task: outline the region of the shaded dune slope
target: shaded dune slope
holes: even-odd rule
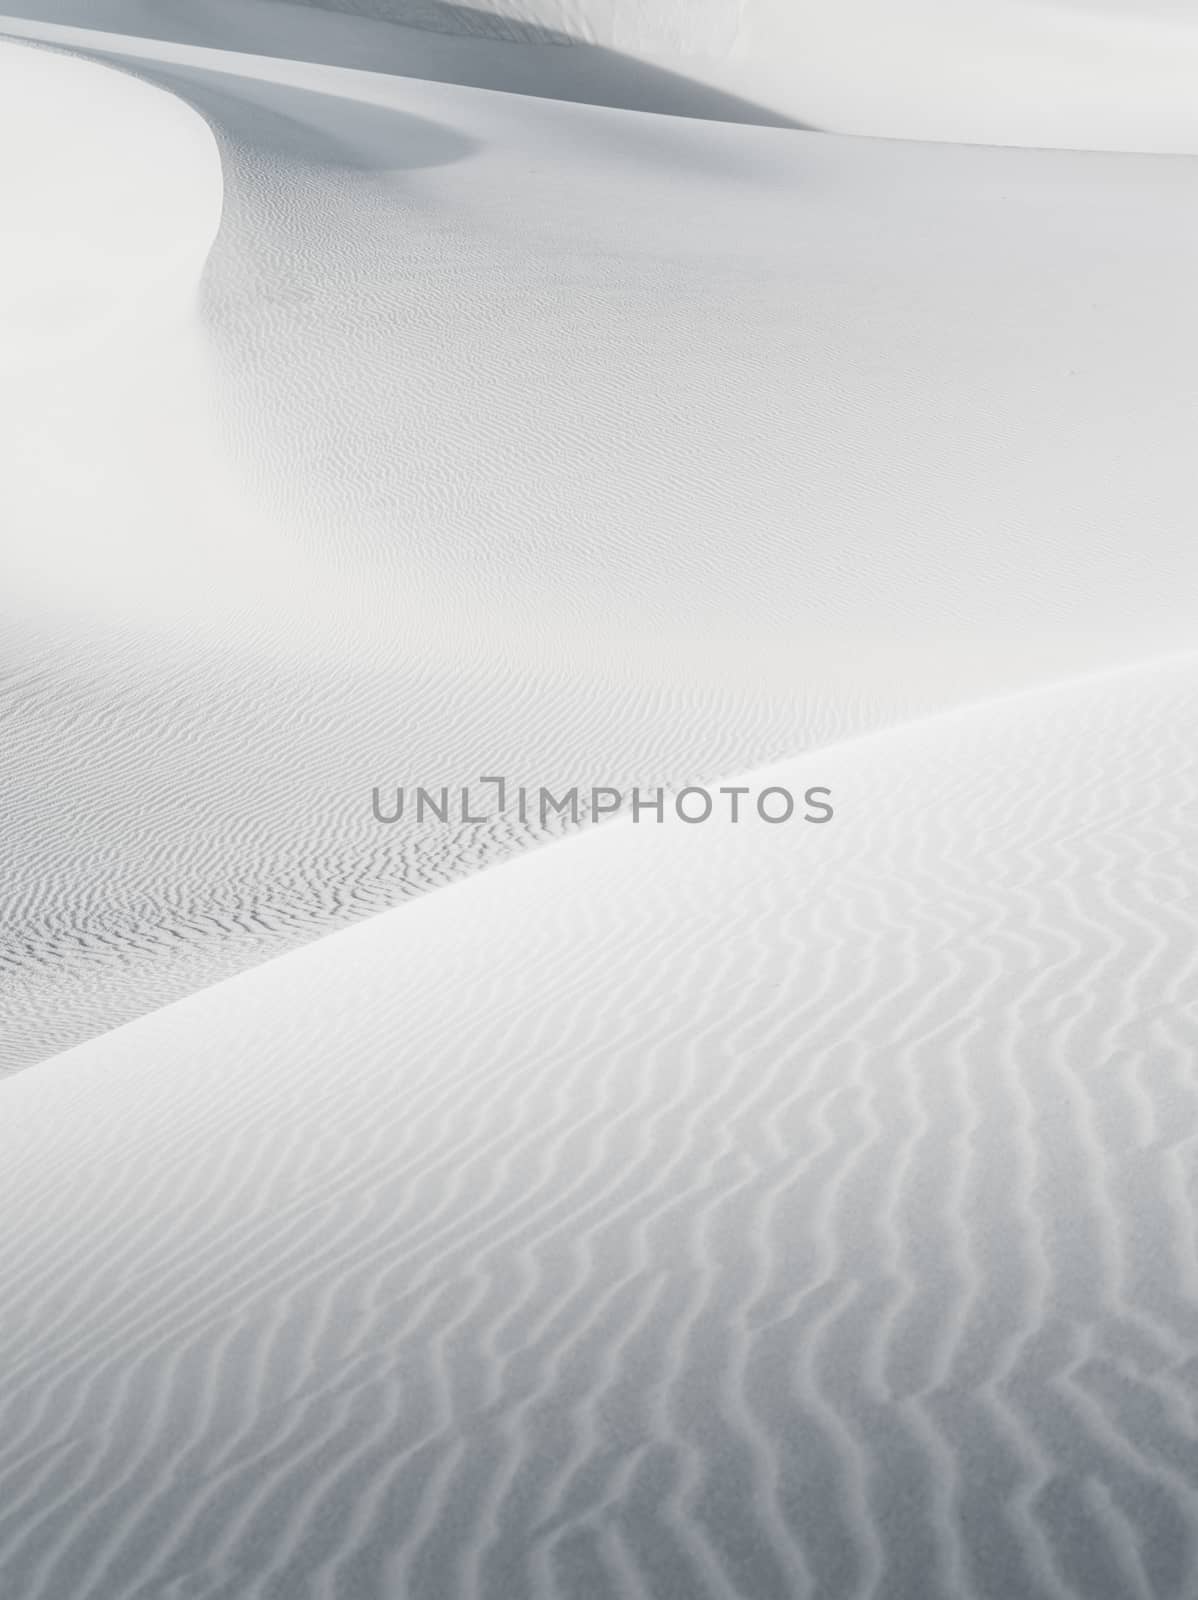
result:
[[[23,1224],[0,1240],[0,1481],[0,1574],[25,1600],[148,1600],[153,1597],[581,1596],[1108,1600],[1191,1595],[1198,1580],[1198,1481],[1193,1394],[1198,1278],[1193,1222],[1195,785],[1196,666],[1186,659],[941,717],[842,747],[820,763],[840,811],[831,827],[615,826],[542,850],[159,1012],[5,1084],[0,1201]],[[803,788],[808,762],[754,777]]]
[[[935,706],[1193,644],[1194,549],[1189,522],[1198,211],[1190,162],[873,143],[644,116],[195,47],[126,42],[126,63],[193,102],[218,133],[225,176],[224,219],[194,317],[165,336],[111,341],[39,398],[11,389],[7,525],[23,534],[5,593],[5,886],[14,915],[3,928],[5,1065],[24,1065],[310,937],[504,856],[536,831],[378,829],[368,810],[372,784],[461,783],[497,768],[532,784],[674,784],[746,768]]]
[[[618,0],[383,0],[205,0],[201,7],[188,0],[6,0],[15,25],[63,26],[314,61],[564,100],[695,117],[883,137],[1081,149],[1198,152],[1198,119],[1191,87],[1198,67],[1198,20],[1185,0],[910,0],[900,6],[881,0]]]
[[[387,5],[338,8],[264,0],[207,0],[203,7],[138,0],[19,0],[9,19],[18,32],[22,23],[88,30],[100,44],[98,30],[171,43],[240,51],[580,103],[730,122],[794,128],[804,125],[786,109],[787,96],[775,93],[771,104],[755,101],[753,75],[715,71],[703,48],[731,38],[735,23],[716,17],[705,27],[698,11],[676,15],[674,29],[653,26],[654,8],[640,8],[640,28],[617,30],[609,19],[583,11],[554,15],[549,23],[501,10],[442,3],[414,3],[398,14]],[[615,47],[619,35],[629,48]]]

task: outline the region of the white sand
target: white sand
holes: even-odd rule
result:
[[[383,71],[568,100],[737,121],[797,124],[822,131],[927,140],[1149,152],[1198,152],[1198,15],[1190,0],[780,0],[392,0],[23,0],[7,26],[44,35],[71,27]]]
[[[25,1070],[0,1085],[0,1349],[0,1596],[28,1600],[514,1600],[533,1597],[1189,1598],[1198,1588],[1193,1185],[1197,577],[1192,511],[1198,172],[1194,149],[1186,14],[1052,5],[903,13],[846,8],[515,6],[500,19],[413,2],[405,26],[305,5],[30,0],[0,28],[57,48],[0,45],[0,133],[13,168],[0,243],[1,725],[0,1066]],[[833,789],[830,826],[616,825],[529,851],[564,823],[376,824],[371,786],[467,784],[486,771],[535,786],[679,786],[752,769],[750,782]],[[768,123],[1094,148],[1056,151],[832,137]]]
[[[520,829],[380,830],[368,808],[373,785],[464,783],[498,766],[514,783],[674,783],[750,767],[927,708],[1198,643],[1192,618],[1193,268],[1198,249],[1195,175],[1189,161],[875,143],[652,117],[153,41],[137,46],[136,67],[197,105],[222,141],[225,216],[196,308],[178,288],[175,323],[125,324],[119,336],[0,399],[11,450],[4,491],[11,578],[1,593],[13,664],[3,722],[9,774],[2,871],[17,914],[5,923],[4,1060],[20,1066],[510,850]],[[195,201],[194,238],[211,226],[209,154],[197,120],[178,192]],[[104,77],[134,115],[184,113],[126,77]],[[10,72],[99,69],[9,49]],[[145,184],[142,220],[180,226]],[[155,120],[143,147],[176,157]],[[86,143],[91,101],[72,102]]]
[[[0,1245],[0,1283],[11,1308],[0,1343],[0,1571],[26,1600],[114,1600],[153,1595],[886,1597],[1190,1595],[1198,1581],[1193,1389],[1198,1253],[1190,1203],[1198,1094],[1195,1063],[1198,664],[1194,658],[940,718],[845,746],[819,761],[842,809],[823,829],[615,825],[554,845],[209,990],[3,1084],[0,1204],[21,1222]],[[769,774],[801,789],[808,761]]]

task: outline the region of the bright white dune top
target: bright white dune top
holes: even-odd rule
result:
[[[842,0],[834,6],[809,0],[762,0],[762,37],[776,22],[779,31],[767,60],[777,82],[785,72],[812,125],[857,134],[981,143],[1148,152],[1198,152],[1198,99],[1192,90],[1198,71],[1198,9],[1192,4],[1111,0],[921,0],[899,5],[880,0]]]
[[[153,307],[178,300],[180,286],[196,282],[219,225],[223,189],[219,158],[208,124],[180,100],[130,76],[58,53],[5,46],[0,47],[0,148],[4,153],[3,247],[0,251],[0,371],[22,370],[76,355],[134,316],[143,320]]]

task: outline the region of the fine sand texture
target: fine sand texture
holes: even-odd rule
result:
[[[849,0],[836,11],[800,0],[475,0],[23,0],[0,38],[0,1185],[0,1600],[1193,1600],[1198,1593],[1198,546],[1193,533],[1198,251],[1194,20],[1181,4]],[[662,821],[483,812],[379,821],[371,793],[476,786],[484,773],[536,790],[663,789]],[[690,785],[829,794],[831,821],[679,820],[672,795]]]
[[[21,1600],[148,1600],[152,1597],[684,1597],[1097,1600],[1192,1595],[1198,1586],[1198,1461],[1194,1404],[1198,1253],[1193,1211],[1198,861],[1198,665],[1185,659],[933,719],[844,745],[820,762],[841,809],[825,828],[614,824],[550,845],[160,1011],[0,1085],[0,1200],[14,1225],[1,1241],[0,1574]],[[806,760],[753,779],[803,787]]]
[[[10,215],[38,250],[0,257],[17,307],[49,254],[106,264],[87,281],[107,307],[74,336],[57,312],[45,351],[22,319],[27,360],[0,393],[4,435],[4,833],[0,1060],[19,1068],[329,930],[500,859],[545,831],[497,817],[465,828],[379,827],[369,808],[373,786],[466,784],[485,771],[537,786],[682,784],[750,768],[930,709],[1197,645],[1192,513],[1198,180],[1189,159],[849,140],[501,94],[468,86],[41,24],[56,45],[113,51],[122,71],[18,45],[3,50],[9,140],[55,156],[44,190],[22,183]],[[107,148],[126,127],[135,152]]]

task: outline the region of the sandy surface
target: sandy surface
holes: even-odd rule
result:
[[[744,769],[930,708],[1190,646],[1196,561],[1191,535],[1196,174],[1189,161],[848,140],[534,100],[464,87],[151,41],[122,57],[181,101],[82,61],[9,48],[7,73],[90,74],[132,119],[156,112],[140,155],[172,189],[169,209],[113,155],[142,278],[180,228],[191,247],[212,237],[213,128],[223,169],[223,220],[197,293],[198,251],[150,305],[139,289],[116,333],[5,389],[8,667],[2,707],[6,762],[4,1062],[20,1067],[312,936],[501,857],[535,832],[498,818],[468,829],[380,829],[369,808],[373,785],[462,784],[498,768],[515,784],[673,784]],[[113,224],[73,210],[71,259],[102,250]],[[88,146],[96,100],[75,96],[76,142]]]
[[[0,1466],[7,1489],[0,1571],[29,1600],[189,1595],[764,1597],[1188,1596],[1198,1580],[1193,1388],[1198,1270],[1192,1204],[1195,1105],[1194,771],[1198,673],[1192,658],[938,718],[843,746],[820,760],[841,809],[826,827],[616,824],[549,846],[173,1005],[4,1084],[0,1197],[21,1220],[0,1249],[7,1318],[0,1351]],[[808,761],[753,777],[802,789]]]
[[[0,1207],[0,1592],[25,1600],[624,1600],[1189,1599],[1198,1589],[1194,1230],[1196,550],[1192,531],[1198,168],[1181,82],[1192,26],[1181,8],[959,6],[930,50],[931,5],[905,13],[902,52],[873,8],[553,6],[372,8],[28,0],[0,49],[0,139],[10,158],[0,254],[0,806]],[[663,788],[665,820],[600,826],[491,806],[442,822],[414,814],[413,789],[476,785],[483,773],[537,790]],[[828,793],[831,822],[678,821],[672,794],[691,784]],[[403,786],[410,803],[393,825],[371,811]],[[997,36],[1028,66],[1014,97]]]

